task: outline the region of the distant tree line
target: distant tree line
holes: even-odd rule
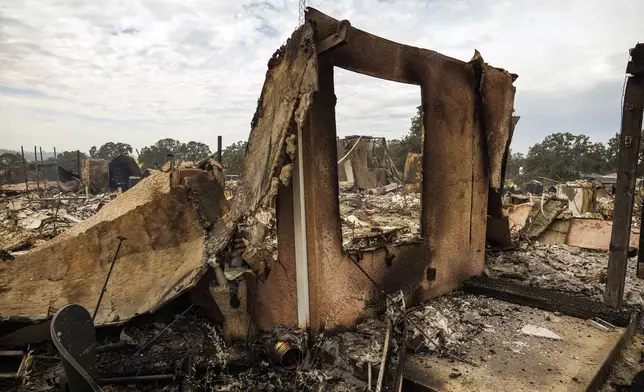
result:
[[[617,172],[617,159],[620,139],[618,133],[606,143],[592,142],[588,136],[569,133],[555,133],[548,136],[541,142],[530,147],[527,154],[510,152],[506,170],[506,179],[520,185],[527,181],[548,179],[556,182],[560,182],[577,179],[589,174],[605,174]],[[422,106],[417,106],[415,115],[411,119],[410,129],[401,139],[388,140],[388,152],[397,167],[402,173],[408,152],[420,153],[422,144]],[[640,146],[640,159],[638,169],[639,174],[644,176],[644,129]]]
[[[198,162],[212,154],[211,150],[205,143],[194,141],[183,143],[175,139],[165,138],[150,146],[142,148],[137,158],[138,162],[142,169],[153,168],[159,168],[172,156],[175,160],[182,161]],[[16,183],[25,182],[23,161],[21,153],[7,152],[0,155],[0,184]],[[240,174],[247,142],[239,141],[225,148],[222,152],[222,164],[227,174]],[[134,150],[130,144],[119,142],[109,142],[98,147],[93,145],[89,151],[89,158],[110,160],[120,155],[132,155]],[[65,151],[57,154],[58,165],[74,173],[78,172],[78,156],[82,160],[88,157],[85,153],[74,151]],[[38,179],[55,181],[57,177],[55,158],[49,158],[38,168]],[[25,162],[27,167],[27,174],[29,181],[36,181],[35,162]]]
[[[569,133],[555,133],[548,136],[541,142],[530,147],[527,154],[517,153],[511,153],[508,160],[506,172],[506,179],[510,180],[519,186],[527,181],[534,180],[560,182],[578,179],[585,175],[594,174],[605,174],[617,172],[617,161],[620,139],[619,134],[615,134],[607,143],[591,142],[588,136]],[[644,175],[644,138],[640,143],[640,154],[638,168],[638,175]]]
[[[422,106],[419,105],[416,109],[416,114],[411,119],[411,125],[409,131],[399,139],[395,139],[387,141],[387,149],[389,154],[397,169],[403,174],[406,159],[408,153],[421,153],[422,139]]]
[[[619,133],[606,143],[592,142],[588,136],[568,133],[553,133],[531,147],[526,154],[511,152],[507,162],[506,179],[520,185],[527,181],[548,179],[559,182],[577,179],[586,174],[603,174],[612,173],[617,170],[617,157],[619,145]],[[171,154],[177,160],[197,162],[212,154],[210,148],[204,143],[193,141],[185,143],[166,137],[141,150],[137,159],[142,169],[161,167]],[[418,106],[411,122],[408,132],[398,139],[389,140],[387,144],[388,152],[397,168],[402,172],[408,153],[420,153],[422,142],[422,107]],[[23,163],[21,155],[17,153],[5,153],[0,155],[0,183],[15,183],[24,181]],[[242,167],[247,145],[247,141],[238,141],[225,148],[222,152],[222,163],[226,174],[241,174]],[[110,160],[121,154],[131,155],[134,150],[128,143],[109,142],[98,147],[92,146],[89,151],[90,158]],[[57,155],[59,165],[73,172],[77,172],[78,162],[77,151],[65,151]],[[55,167],[41,170],[40,179],[55,180],[56,176]],[[638,172],[644,176],[644,133],[640,148],[640,160]],[[29,180],[35,180],[35,171],[28,171]],[[86,158],[86,154],[80,153],[80,159]],[[49,158],[45,163],[52,162],[54,158]]]

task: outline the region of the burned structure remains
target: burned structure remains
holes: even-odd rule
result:
[[[387,144],[385,138],[379,138],[361,135],[342,138],[337,140],[338,172],[338,178],[340,182],[346,182],[354,184],[358,189],[372,189],[392,183],[396,182],[400,182],[401,176],[390,157],[387,151]]]
[[[607,307],[597,301],[607,277],[564,264],[566,256],[598,266],[602,261],[595,251],[606,247],[604,242],[581,253],[571,247],[590,207],[581,184],[568,184],[560,190],[569,199],[542,197],[539,204],[504,205],[502,191],[509,146],[519,117],[513,115],[516,75],[486,63],[478,50],[467,63],[430,50],[400,44],[370,34],[308,7],[304,22],[271,58],[251,128],[241,176],[228,189],[222,166],[213,155],[198,163],[167,164],[159,170],[148,170],[136,186],[93,209],[94,216],[66,217],[74,226],[27,251],[19,250],[26,241],[11,240],[11,253],[0,265],[0,318],[9,323],[27,323],[0,337],[0,346],[40,342],[32,337],[44,328],[58,352],[69,382],[97,391],[99,368],[110,369],[138,368],[147,349],[158,359],[169,346],[152,344],[162,335],[185,338],[177,350],[195,342],[194,334],[215,336],[206,350],[210,359],[194,364],[192,352],[181,360],[174,375],[127,374],[132,378],[185,381],[181,390],[191,390],[195,372],[225,371],[228,361],[219,342],[255,341],[271,347],[262,351],[251,344],[241,348],[253,354],[267,351],[281,368],[297,372],[292,390],[308,390],[296,382],[323,383],[334,377],[319,372],[312,363],[327,360],[360,390],[383,390],[388,369],[391,390],[401,391],[404,375],[431,390],[470,390],[473,381],[482,390],[500,390],[497,376],[504,370],[517,374],[532,366],[528,376],[503,378],[504,390],[525,390],[540,382],[536,389],[591,390],[602,382],[604,369],[569,361],[572,349],[586,362],[612,360],[614,351],[635,328],[638,318],[627,310]],[[403,174],[397,171],[380,139],[364,136],[337,139],[335,115],[334,71],[336,67],[386,80],[420,86],[422,109],[422,154],[409,154]],[[413,235],[395,237],[384,227],[361,227],[379,240],[350,243],[346,222],[359,223],[361,219],[344,217],[341,211],[359,211],[362,202],[341,192],[344,181],[360,192],[381,188],[385,192],[402,192],[364,203],[368,205],[401,203],[397,208],[421,212]],[[87,160],[81,177],[88,186],[127,189],[129,177],[142,175],[130,157],[120,157],[109,163]],[[105,346],[131,349],[127,356],[107,364],[95,362],[97,341],[108,339],[94,332],[94,326],[125,326],[133,336],[120,329],[117,343],[107,342]],[[172,320],[152,327],[154,335],[135,321],[183,300],[191,303]],[[540,248],[539,239],[557,237],[561,214],[576,200],[584,201],[568,224],[565,239]],[[623,273],[628,235],[610,246],[613,278]],[[61,199],[37,196],[27,202],[48,206],[57,220]],[[529,256],[528,244],[509,256],[502,251],[516,244],[517,234],[527,239],[536,256]],[[12,220],[33,218],[19,217],[18,199],[6,205]],[[629,307],[638,301],[633,279],[627,281]],[[608,299],[621,289],[608,279]],[[569,283],[566,292],[552,292],[560,280]],[[222,333],[206,326],[207,321],[222,324]],[[248,373],[244,388],[258,387]],[[618,173],[618,190],[630,176]],[[81,320],[72,329],[65,319]],[[429,368],[426,353],[436,354]],[[550,360],[563,364],[553,372]],[[194,319],[198,328],[181,322]],[[620,161],[622,171],[630,163]]]
[[[436,52],[402,45],[369,34],[353,27],[346,21],[338,21],[310,8],[306,24],[296,31],[289,41],[272,59],[250,138],[244,173],[264,172],[263,187],[274,184],[272,192],[277,204],[278,258],[283,268],[275,268],[258,291],[256,321],[261,328],[275,324],[298,325],[315,330],[352,325],[358,318],[375,312],[372,283],[361,274],[350,258],[359,258],[361,267],[389,292],[402,290],[415,302],[452,290],[462,280],[482,272],[484,259],[488,190],[500,188],[503,158],[510,141],[514,93],[513,81],[516,76],[486,64],[478,53],[467,63],[444,56]],[[361,250],[352,256],[342,251],[337,182],[338,174],[333,77],[334,66],[392,81],[420,85],[423,110],[424,142],[421,241],[387,248]],[[248,194],[257,194],[258,183],[242,174],[240,199],[233,199],[233,213]],[[269,153],[284,156],[289,164],[257,169]],[[301,64],[303,70],[298,91],[294,91],[292,77],[281,74]],[[284,124],[268,117],[277,113],[294,113],[294,121]],[[290,100],[273,100],[270,95],[278,87]]]
[[[216,267],[226,259],[221,257],[236,238],[245,237],[244,260],[254,273],[263,274],[264,284],[248,283],[257,293],[253,320],[260,329],[277,325],[296,326],[313,330],[353,325],[361,316],[372,315],[382,308],[381,299],[374,298],[372,283],[359,272],[354,261],[389,292],[401,290],[415,303],[451,290],[468,277],[483,271],[488,191],[500,188],[503,158],[510,141],[515,75],[486,64],[478,53],[467,63],[427,50],[401,45],[369,34],[310,8],[306,21],[272,57],[253,123],[237,194],[228,202],[221,192],[212,193],[213,182],[198,169],[147,177],[132,191],[126,193],[46,247],[0,266],[4,289],[0,293],[0,310],[4,318],[44,320],[65,303],[78,303],[89,308],[101,285],[105,257],[113,251],[117,234],[129,238],[121,253],[125,260],[130,252],[134,259],[117,267],[112,278],[122,289],[109,308],[99,312],[96,324],[122,323],[137,314],[153,310],[170,298],[194,286],[209,264]],[[335,125],[334,66],[384,79],[421,86],[424,135],[421,241],[363,250],[348,254],[343,252],[338,199],[338,148]],[[256,228],[271,207],[276,207],[277,260],[248,256],[263,245]],[[162,223],[145,218],[145,211],[176,211]],[[151,286],[131,283],[128,279],[141,279],[139,268],[161,274],[156,277],[148,276]],[[181,267],[170,281],[159,263],[177,261]],[[183,185],[198,209],[192,214],[179,190],[167,184]],[[160,225],[176,229],[157,229],[169,238],[164,240],[152,232]],[[198,233],[197,222],[207,230],[205,238]],[[150,235],[142,242],[138,239],[144,231]],[[233,278],[244,281],[246,274]],[[240,300],[250,301],[251,294]]]

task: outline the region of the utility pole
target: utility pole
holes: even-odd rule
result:
[[[644,105],[644,44],[638,44],[630,52],[631,58],[627,66],[626,73],[628,74],[624,97],[618,161],[617,182],[616,187],[611,240],[609,250],[607,281],[604,295],[605,303],[613,308],[619,308],[622,302],[626,277],[631,224],[639,153],[640,138]]]

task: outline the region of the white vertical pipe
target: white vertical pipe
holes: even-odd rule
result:
[[[296,274],[297,301],[298,309],[298,324],[300,328],[307,329],[310,325],[309,290],[308,265],[306,234],[306,222],[304,192],[303,165],[302,130],[298,126],[298,135],[297,137],[298,145],[297,149],[298,153],[296,164],[292,173],[293,189],[294,238],[295,246]]]

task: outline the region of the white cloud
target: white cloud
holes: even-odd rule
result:
[[[4,0],[0,5],[0,118],[2,125],[0,147],[17,149],[21,144],[85,150],[108,141],[126,141],[139,148],[164,137],[203,141],[214,147],[217,134],[222,134],[226,144],[246,138],[270,56],[288,37],[297,24],[297,0],[243,1],[232,0],[202,1],[107,1]],[[563,123],[570,132],[586,132],[605,140],[619,128],[619,99],[628,49],[643,37],[644,3],[621,0],[610,1],[444,1],[310,0],[309,4],[339,19],[349,19],[353,26],[392,40],[431,49],[468,61],[476,47],[489,63],[517,73],[517,112],[523,117],[515,135],[515,145],[522,151]],[[374,79],[337,69],[336,76],[338,131],[340,135],[369,133],[393,138],[405,132],[420,100],[420,88]],[[578,108],[591,107],[598,100],[615,104],[586,116]],[[575,102],[561,98],[574,97]]]

